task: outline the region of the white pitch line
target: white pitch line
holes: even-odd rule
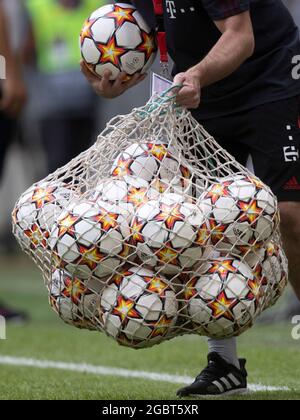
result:
[[[5,356],[0,356],[0,365],[37,368],[42,369],[55,369],[75,372],[76,373],[87,373],[102,376],[114,376],[119,377],[143,379],[155,381],[160,381],[175,384],[189,384],[193,382],[194,378],[187,376],[176,375],[134,370],[130,370],[121,368],[117,368],[85,364],[69,363],[58,361],[43,360]],[[282,387],[266,386],[259,384],[249,384],[248,389],[253,392],[266,392],[289,391],[289,387]]]

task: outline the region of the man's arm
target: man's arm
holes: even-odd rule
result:
[[[240,67],[247,58],[253,55],[255,44],[252,24],[249,11],[220,20],[214,22],[222,34],[219,40],[206,57],[201,62],[184,73],[178,74],[174,80],[174,84],[183,84],[184,86],[179,92],[176,100],[177,104],[189,108],[196,108],[199,106],[201,97],[201,88],[210,85],[227,77]]]
[[[2,81],[0,87],[1,85],[2,96],[0,100],[0,110],[8,114],[9,116],[16,117],[24,106],[26,99],[26,90],[21,76],[20,65],[17,58],[13,52],[12,52],[7,31],[6,18],[3,7],[0,0],[0,54],[5,58],[6,66],[6,80]]]

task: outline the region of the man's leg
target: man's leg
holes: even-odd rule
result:
[[[281,218],[281,230],[284,246],[285,251],[287,255],[289,262],[289,280],[294,290],[296,295],[300,302],[300,216],[300,202],[283,202],[279,204],[280,208]]]

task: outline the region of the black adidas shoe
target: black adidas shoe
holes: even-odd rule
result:
[[[208,365],[196,378],[192,385],[179,389],[177,393],[177,397],[198,396],[222,396],[243,394],[247,392],[247,372],[245,368],[246,360],[244,359],[240,359],[240,369],[238,369],[234,366],[228,363],[217,353],[210,353],[208,356]]]

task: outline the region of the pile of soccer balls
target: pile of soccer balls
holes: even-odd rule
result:
[[[114,158],[109,177],[98,181],[95,188],[81,191],[74,182],[69,184],[67,174],[64,182],[43,182],[35,185],[22,195],[13,212],[14,232],[24,250],[41,265],[51,269],[45,276],[52,307],[64,321],[77,327],[103,331],[123,345],[137,348],[148,347],[180,334],[195,333],[220,338],[238,335],[250,327],[257,316],[265,309],[274,304],[285,288],[287,281],[287,260],[274,235],[280,224],[276,199],[269,189],[254,176],[238,174],[216,179],[203,189],[197,189],[194,169],[177,150],[165,142],[151,140],[132,143]]]

